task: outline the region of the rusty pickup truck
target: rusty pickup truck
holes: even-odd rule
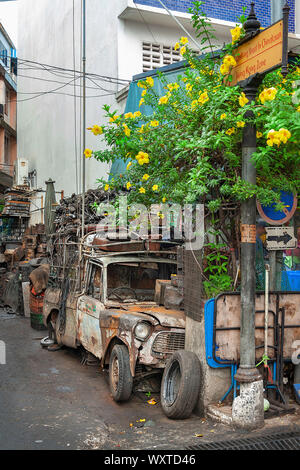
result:
[[[111,393],[115,401],[124,401],[130,399],[134,381],[163,370],[167,360],[175,351],[185,349],[185,316],[179,301],[173,306],[169,303],[166,308],[162,300],[157,300],[157,286],[164,283],[170,287],[170,278],[176,276],[177,268],[176,254],[172,257],[147,251],[135,253],[109,253],[86,256],[84,264],[84,273],[81,292],[70,293],[62,299],[64,295],[61,289],[51,287],[46,290],[43,313],[44,324],[51,330],[57,344],[75,348],[83,347],[87,351],[100,360],[101,368],[108,368]]]

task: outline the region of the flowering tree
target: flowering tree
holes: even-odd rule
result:
[[[239,248],[239,204],[255,195],[262,204],[277,202],[278,210],[281,206],[277,190],[284,189],[296,192],[300,184],[300,154],[299,150],[300,116],[295,84],[300,75],[296,60],[289,68],[289,74],[284,78],[278,70],[266,76],[260,88],[255,102],[249,102],[239,86],[229,86],[232,80],[231,71],[236,64],[237,43],[244,34],[243,26],[244,16],[240,19],[241,23],[232,30],[232,43],[225,46],[221,54],[213,51],[211,44],[213,33],[205,15],[201,11],[201,2],[195,2],[192,15],[196,35],[206,48],[208,44],[212,51],[199,59],[189,48],[188,39],[183,36],[175,46],[187,62],[187,66],[175,82],[170,84],[164,75],[160,74],[159,78],[164,85],[165,94],[159,97],[153,89],[154,82],[151,76],[138,83],[141,90],[139,108],[136,112],[118,116],[108,106],[104,106],[108,120],[107,124],[90,128],[93,133],[104,138],[107,148],[101,151],[86,149],[85,155],[104,162],[109,162],[120,158],[127,162],[127,172],[114,178],[110,183],[100,180],[107,191],[111,189],[128,189],[128,203],[138,202],[148,206],[154,203],[204,203],[209,225],[213,224],[216,237],[212,252],[219,251],[222,243],[233,248]],[[241,149],[242,133],[248,118],[257,127],[257,150],[252,158],[257,170],[257,184],[252,186],[241,178],[242,153]],[[150,105],[153,111],[151,116],[142,115],[144,104]],[[224,265],[223,276],[228,275],[226,263],[221,258],[219,265]],[[208,276],[215,275],[208,259]]]

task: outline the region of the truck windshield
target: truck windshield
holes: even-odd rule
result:
[[[151,262],[132,263],[128,262],[124,263],[109,264],[107,271],[107,298],[110,300],[114,300],[127,302],[134,301],[154,301],[155,288],[157,279],[166,280],[170,280],[172,274],[177,274],[177,267],[175,263]]]

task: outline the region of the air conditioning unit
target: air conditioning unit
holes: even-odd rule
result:
[[[15,163],[14,168],[14,184],[15,186],[19,186],[28,184],[28,160],[22,158],[18,158]]]

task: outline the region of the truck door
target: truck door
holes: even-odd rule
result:
[[[78,339],[85,349],[100,359],[102,356],[102,344],[99,320],[100,312],[103,307],[103,305],[100,300],[100,296],[102,280],[102,268],[98,265],[89,262],[87,268],[85,288],[85,293],[78,299],[77,322]]]

